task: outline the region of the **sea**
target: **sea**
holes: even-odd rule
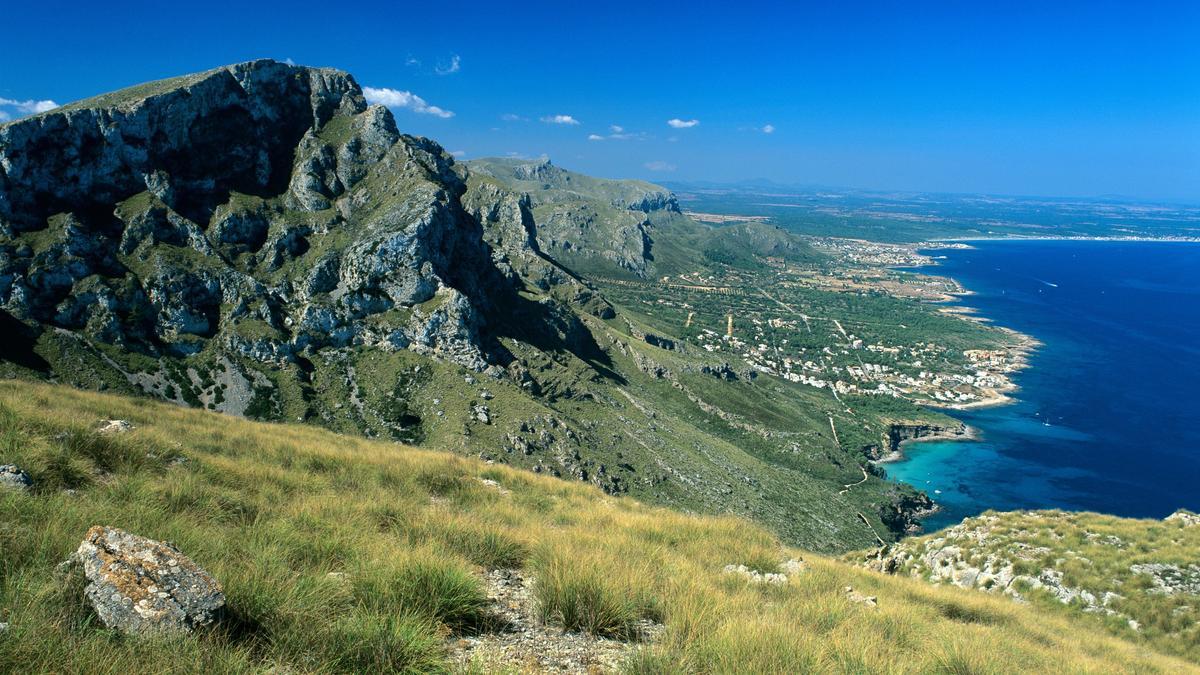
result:
[[[1128,517],[1161,518],[1182,507],[1200,512],[1200,242],[994,240],[969,242],[972,248],[931,250],[938,264],[919,271],[953,277],[974,293],[959,301],[995,323],[1028,334],[1042,343],[1015,379],[1014,404],[950,413],[978,431],[978,440],[907,443],[904,460],[884,465],[890,477],[924,489],[941,508],[923,522],[928,533],[987,510],[1040,509],[1086,510]]]

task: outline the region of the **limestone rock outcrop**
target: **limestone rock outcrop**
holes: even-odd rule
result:
[[[346,73],[261,60],[146,84],[0,126],[0,310],[33,328],[60,329],[153,356],[185,357],[205,351],[214,339],[232,356],[297,364],[307,350],[366,345],[431,352],[476,371],[508,358],[485,336],[486,316],[500,286],[517,284],[512,266],[524,256],[535,259],[528,201],[499,188],[475,195],[467,210],[465,171],[434,142],[401,134],[388,108],[368,105],[358,84]],[[480,216],[491,218],[496,230],[486,237]],[[446,301],[426,307],[437,296]]]
[[[84,593],[102,623],[108,628],[131,634],[167,631],[187,631],[212,624],[226,602],[220,584],[207,572],[170,544],[151,540],[113,527],[95,526],[89,530],[72,559],[82,570],[88,581]]]

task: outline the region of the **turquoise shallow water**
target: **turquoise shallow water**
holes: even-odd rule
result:
[[[954,277],[976,293],[963,301],[994,322],[1034,336],[1045,345],[1033,354],[1029,368],[1017,376],[1016,404],[953,414],[982,433],[979,441],[907,444],[905,460],[885,466],[890,476],[926,490],[942,509],[924,522],[931,531],[987,509],[1050,508],[1097,511],[1132,517],[1161,517],[1180,507],[1200,509],[1200,244],[1148,242],[973,241],[974,249],[938,251],[940,265],[927,271]]]

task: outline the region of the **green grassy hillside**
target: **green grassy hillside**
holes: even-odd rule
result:
[[[1107,634],[1086,622],[980,593],[887,576],[784,546],[774,535],[742,519],[687,515],[605,495],[598,490],[446,453],[342,435],[310,426],[260,423],[148,401],[34,383],[4,381],[0,383],[0,460],[26,467],[35,483],[31,492],[0,491],[0,623],[0,672],[122,672],[349,672],[529,669],[481,649],[463,665],[452,665],[464,642],[484,641],[498,629],[483,577],[491,569],[531,577],[533,613],[552,626],[602,636],[622,654],[615,667],[639,673],[674,672],[1186,672],[1193,666]],[[57,569],[93,524],[110,525],[174,544],[223,583],[229,612],[216,626],[186,637],[124,638],[102,629],[81,598],[78,580]],[[787,560],[798,560],[783,584],[753,583],[750,572],[774,572]],[[118,435],[94,431],[108,418],[128,419],[135,429]],[[746,565],[747,574],[725,572],[727,565]],[[877,605],[855,601],[875,595]]]
[[[1200,517],[1182,510],[1164,520],[1129,519],[1100,514],[1051,511],[988,513],[928,536],[906,539],[881,552],[875,551],[848,559],[865,559],[869,567],[938,583],[981,590],[1030,602],[1047,611],[1073,615],[1124,638],[1149,644],[1160,650],[1200,662]]]

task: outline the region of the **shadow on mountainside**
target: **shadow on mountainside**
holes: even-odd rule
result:
[[[7,361],[19,366],[40,372],[49,372],[50,364],[34,351],[39,333],[30,328],[6,311],[0,309],[0,345],[0,360]]]

